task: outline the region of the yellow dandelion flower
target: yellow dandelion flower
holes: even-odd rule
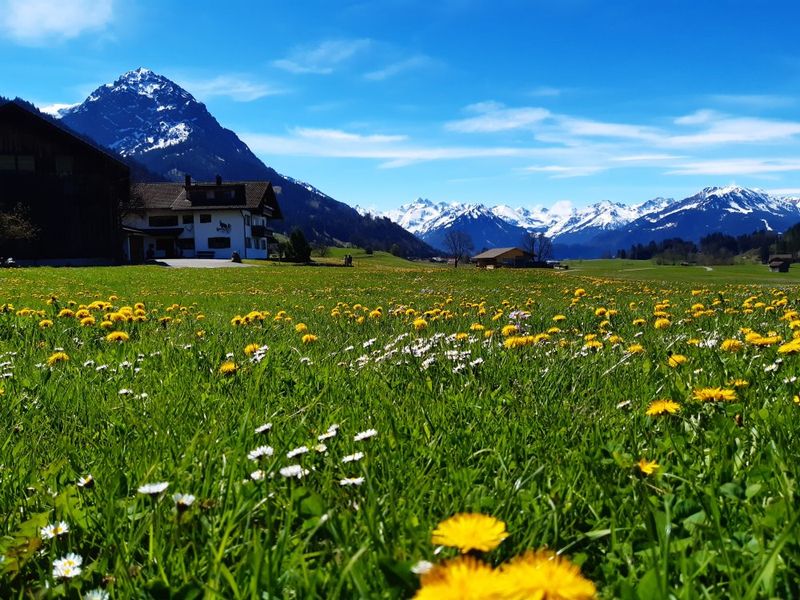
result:
[[[234,375],[237,371],[239,367],[232,361],[226,361],[221,364],[219,370],[219,374],[225,376],[230,376]]]
[[[731,401],[736,400],[737,396],[735,390],[718,387],[700,388],[694,390],[693,395],[694,399],[701,401]]]
[[[736,388],[745,388],[750,386],[749,381],[742,379],[734,379],[731,383],[732,386]]]
[[[664,329],[670,326],[671,322],[666,318],[661,317],[663,318],[657,318],[654,323],[655,330],[656,329]]]
[[[59,319],[60,318],[70,318],[75,316],[75,313],[71,309],[65,308],[61,310],[60,310],[58,314]]]
[[[585,295],[586,294],[586,290],[582,288],[577,288],[574,292],[574,297],[579,298]]]
[[[49,328],[53,326],[53,321],[49,319],[43,319],[38,323],[38,327],[42,329]]]
[[[650,475],[656,472],[661,466],[655,461],[649,461],[643,458],[638,461],[637,466],[641,472],[645,475]]]
[[[306,324],[301,322],[302,323],[297,323],[295,326],[295,331],[298,333],[304,333],[308,331],[308,328]]]
[[[376,309],[369,312],[369,318],[374,319],[380,319],[383,315],[382,311],[378,309]]]
[[[462,332],[460,332],[456,334],[455,339],[457,341],[461,341],[465,340],[469,338],[469,334]]]
[[[230,322],[232,326],[240,326],[244,324],[244,322],[243,317],[242,317],[238,315],[232,318]]]
[[[244,349],[244,351],[245,355],[249,356],[255,353],[259,348],[259,344],[253,343],[247,345]]]
[[[106,341],[111,342],[125,342],[129,340],[129,335],[122,331],[114,331],[105,336]]]
[[[672,368],[676,368],[688,362],[688,358],[684,355],[678,354],[672,354],[668,359],[668,366]]]
[[[432,544],[458,548],[463,553],[475,550],[486,552],[493,550],[508,536],[505,523],[491,516],[477,513],[460,513],[442,521],[432,533]]]
[[[413,321],[413,327],[414,329],[419,331],[425,329],[428,325],[428,324],[426,320],[421,318],[418,318]]]
[[[490,338],[493,336],[494,332],[493,330],[485,330],[484,333],[484,338]]]
[[[100,328],[105,329],[110,329],[114,327],[114,323],[110,321],[104,320],[100,322]]]
[[[315,342],[318,340],[318,336],[317,336],[313,334],[307,334],[302,336],[301,340],[303,344],[310,344]]]
[[[595,339],[591,339],[584,344],[584,349],[598,350],[602,348],[603,348],[603,343],[600,341]]]
[[[95,324],[96,322],[95,318],[92,316],[88,316],[83,318],[80,320],[80,325],[83,327],[89,327]]]
[[[632,321],[632,324],[635,326],[640,326],[646,324],[646,320],[642,318],[637,318]]]
[[[781,354],[795,354],[800,353],[800,338],[795,338],[795,339],[778,347],[777,351]]]
[[[649,416],[656,416],[666,414],[677,414],[680,410],[680,404],[677,403],[671,400],[654,400],[649,406],[645,414]]]
[[[62,362],[66,362],[70,360],[70,357],[64,352],[60,351],[52,354],[47,360],[48,366],[54,366],[54,365]]]
[[[727,352],[738,352],[744,347],[743,343],[737,340],[733,339],[725,339],[720,345],[720,349]]]
[[[508,337],[515,334],[519,331],[518,326],[511,324],[505,326],[501,329],[501,333],[504,337]]]
[[[555,322],[558,322],[566,320],[566,316],[562,314],[557,314],[551,319]]]
[[[701,344],[701,340],[697,338],[691,338],[686,341],[687,345],[695,347],[699,346]]]
[[[563,557],[544,551],[533,552],[529,551],[513,559],[500,567],[500,597],[509,600],[527,600],[531,599],[552,600],[589,600],[596,597],[596,587],[594,583],[582,576],[579,568]]]
[[[499,591],[500,578],[498,572],[485,563],[471,556],[462,556],[435,566],[421,577],[421,586],[414,597],[417,600],[499,600],[503,597]]]
[[[595,316],[599,316],[598,317],[606,315],[607,311],[608,310],[604,307],[598,307],[594,312]]]
[[[631,354],[640,354],[645,352],[644,347],[640,344],[636,343],[629,345],[626,351]]]

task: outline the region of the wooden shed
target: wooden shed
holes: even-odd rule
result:
[[[534,257],[528,252],[516,247],[509,247],[505,248],[496,248],[487,250],[473,257],[472,260],[479,268],[514,267],[532,266]]]
[[[783,273],[788,272],[790,265],[793,261],[793,256],[790,254],[777,254],[769,257],[768,265],[771,272],[779,272]]]

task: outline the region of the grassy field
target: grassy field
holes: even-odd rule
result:
[[[4,598],[522,598],[601,598],[791,598],[800,593],[797,487],[800,449],[799,343],[791,343],[800,327],[796,273],[778,275],[753,267],[686,268],[620,261],[575,262],[568,271],[452,269],[354,253],[356,269],[269,265],[251,268],[203,270],[140,267],[0,270],[0,422],[5,433],[0,450],[0,596]],[[460,513],[479,513],[497,522],[455,525],[445,520]]]

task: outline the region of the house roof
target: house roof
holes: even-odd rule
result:
[[[270,181],[248,181],[246,182],[225,182],[220,185],[213,183],[192,183],[189,196],[184,183],[140,183],[135,186],[135,193],[145,209],[156,209],[180,211],[194,211],[201,210],[208,211],[228,209],[247,209],[253,211],[265,211],[272,219],[282,219],[282,214]],[[192,192],[205,192],[229,191],[234,193],[230,202],[221,201],[216,199],[207,201],[192,196]]]
[[[794,259],[792,254],[777,254],[769,256],[769,262],[778,261],[783,261],[790,262]]]
[[[529,255],[531,254],[517,247],[506,247],[504,248],[498,248],[490,249],[484,252],[477,255],[473,256],[473,260],[478,259],[486,259],[497,258],[511,251],[516,251],[521,252],[524,254]]]

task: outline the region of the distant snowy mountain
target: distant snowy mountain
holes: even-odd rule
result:
[[[719,232],[737,235],[762,229],[781,231],[800,221],[800,203],[796,198],[776,197],[759,190],[730,186],[707,188],[681,201],[660,197],[633,205],[604,201],[563,213],[555,213],[545,208],[515,208],[502,204],[490,208],[481,204],[437,203],[421,198],[385,215],[435,247],[443,248],[442,241],[448,230],[459,229],[470,235],[476,248],[519,245],[526,232],[542,232],[553,239],[555,249],[563,256],[600,256],[637,243],[645,243],[676,237],[696,241],[708,233]]]
[[[411,256],[429,256],[433,250],[423,242],[387,219],[361,215],[349,206],[330,197],[311,185],[280,174],[263,163],[234,132],[221,126],[202,103],[173,81],[148,69],[142,68],[125,73],[114,82],[99,86],[83,103],[72,106],[54,105],[47,110],[70,128],[127,158],[135,159],[153,172],[179,182],[187,173],[197,180],[210,181],[218,174],[225,180],[269,180],[280,191],[279,200],[285,219],[272,224],[287,233],[298,226],[308,237],[332,243],[349,243],[386,250],[396,244],[404,254]]]

